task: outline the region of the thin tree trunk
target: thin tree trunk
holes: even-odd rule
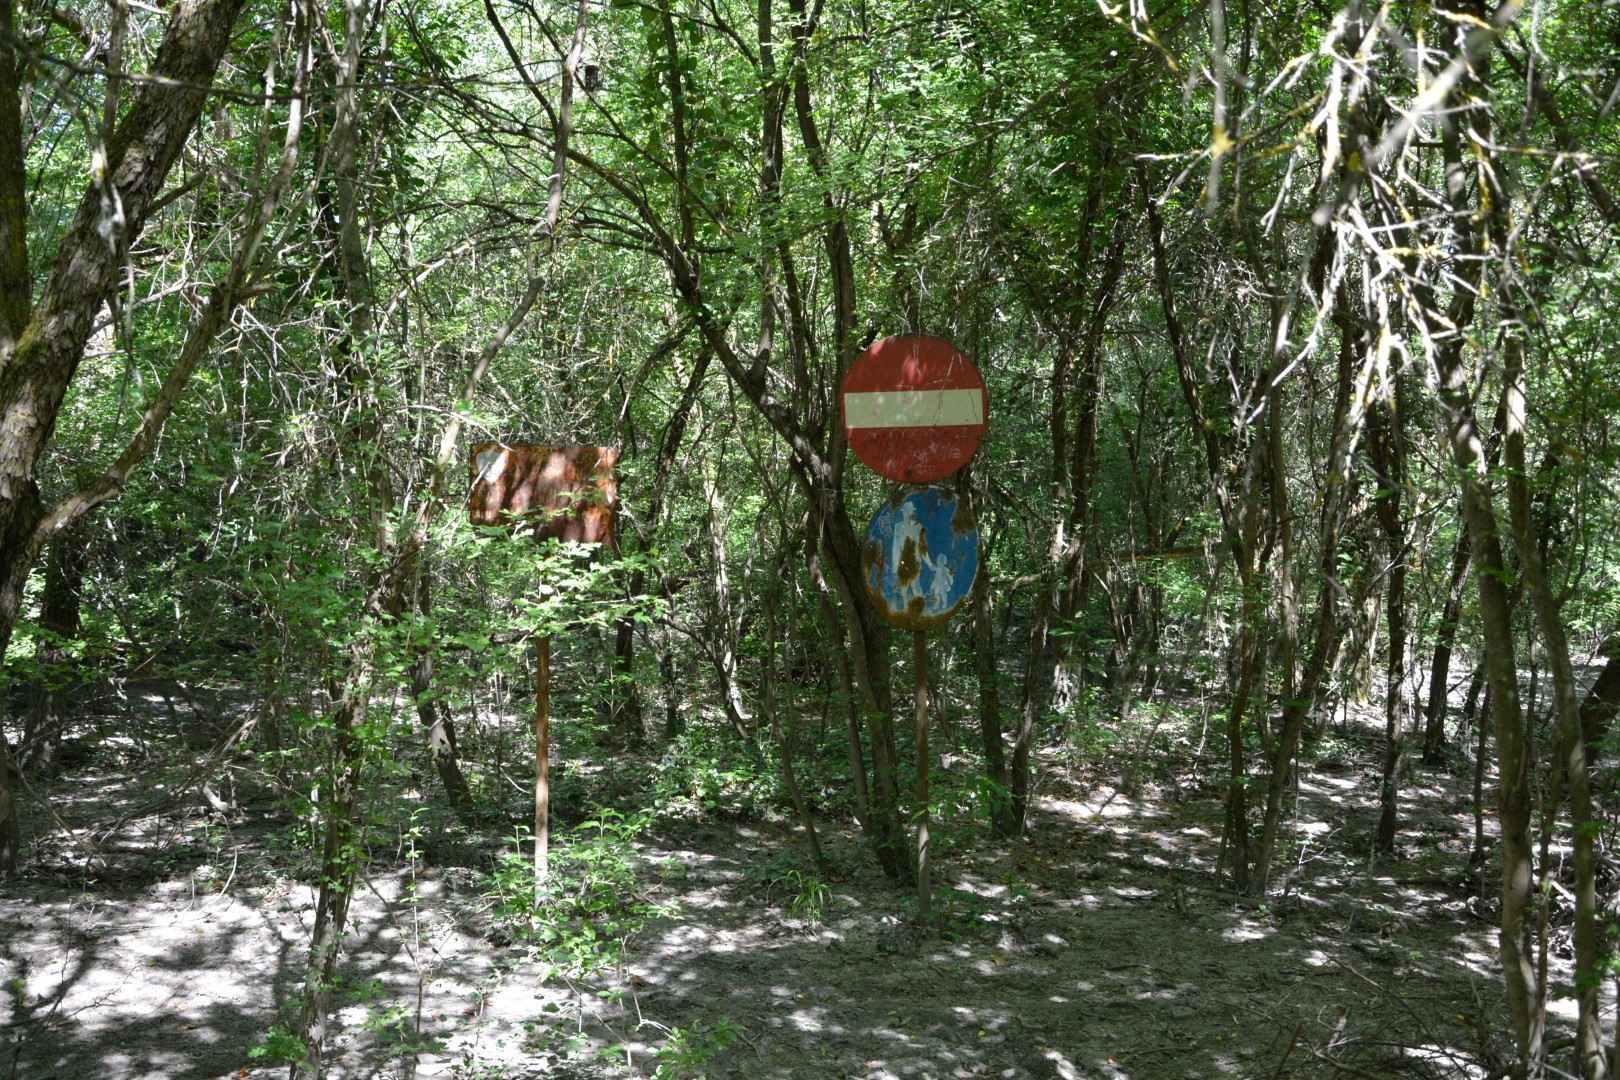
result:
[[[986,776],[989,781],[992,801],[987,808],[993,832],[1002,839],[1010,839],[1017,835],[1017,824],[1013,814],[1003,739],[998,663],[995,644],[993,603],[991,597],[989,560],[996,541],[993,535],[981,553],[979,573],[973,584],[972,595],[975,649],[975,669],[979,698],[979,717]]]
[[[831,601],[817,563],[812,561],[811,574],[826,625],[831,639],[829,651],[838,679],[839,704],[845,727],[847,751],[851,773],[854,801],[854,811],[857,822],[869,838],[875,836],[870,818],[869,786],[863,739],[857,714],[858,701],[852,678],[847,652],[842,641],[843,627]]]
[[[1498,804],[1502,837],[1503,869],[1500,948],[1520,1061],[1527,1062],[1540,1057],[1540,1046],[1532,1045],[1530,1008],[1535,984],[1528,918],[1533,877],[1530,835],[1530,753],[1524,739],[1513,635],[1505,580],[1507,573],[1490,498],[1475,470],[1479,467],[1468,381],[1459,364],[1446,372],[1445,399],[1449,413],[1449,439],[1462,480],[1464,510],[1468,517],[1485,650],[1485,668],[1499,763]]]
[[[1473,381],[1461,362],[1460,344],[1441,348],[1437,354],[1441,399],[1445,412],[1447,441],[1460,478],[1463,509],[1468,526],[1485,648],[1484,662],[1498,757],[1498,802],[1503,858],[1500,947],[1508,1000],[1514,1026],[1519,1075],[1543,1054],[1533,1035],[1532,1011],[1536,985],[1529,915],[1533,885],[1533,856],[1530,836],[1532,755],[1524,736],[1523,711],[1517,683],[1517,662],[1505,563],[1496,516],[1486,478],[1480,439],[1471,396]],[[1463,205],[1459,138],[1453,130],[1445,138],[1454,205]],[[1465,325],[1471,320],[1472,293],[1468,291],[1462,305],[1468,318],[1451,318],[1452,325]]]
[[[1337,307],[1341,334],[1331,442],[1320,519],[1321,551],[1318,569],[1322,580],[1316,612],[1316,626],[1310,655],[1299,687],[1285,699],[1282,725],[1273,748],[1261,841],[1256,856],[1251,890],[1257,895],[1264,895],[1279,839],[1283,810],[1305,721],[1317,699],[1339,642],[1338,597],[1340,586],[1337,579],[1339,542],[1356,481],[1348,460],[1354,437],[1352,417],[1352,389],[1357,355],[1365,356],[1365,342],[1349,319],[1341,286]]]
[[[448,711],[431,693],[434,667],[431,638],[416,643],[409,673],[411,692],[427,741],[428,750],[450,806],[459,814],[465,816],[470,808],[470,793],[459,763],[454,722]],[[431,591],[430,575],[422,568],[418,586],[418,609],[424,626],[430,625]]]
[[[657,529],[662,519],[663,505],[670,475],[694,405],[712,356],[712,351],[702,348],[680,398],[660,438],[659,451],[649,492],[646,519],[650,530]],[[614,725],[632,747],[639,742],[644,724],[641,696],[634,678],[634,647],[637,620],[626,616],[616,621],[614,627],[613,691]],[[678,347],[688,332],[689,324],[665,339],[648,359],[644,369],[648,369]],[[632,601],[644,593],[647,583],[647,572],[639,566],[630,575],[625,595]],[[648,541],[644,538],[639,546],[646,551]]]
[[[1397,828],[1400,773],[1405,753],[1405,691],[1407,646],[1405,586],[1407,577],[1405,528],[1401,516],[1401,497],[1405,483],[1404,414],[1397,375],[1391,400],[1375,412],[1379,422],[1370,437],[1370,449],[1378,475],[1380,493],[1374,505],[1384,538],[1384,549],[1389,562],[1385,610],[1388,632],[1385,703],[1386,739],[1383,772],[1380,789],[1380,814],[1375,843],[1378,853],[1393,855]]]
[[[1430,682],[1425,716],[1426,720],[1422,764],[1437,767],[1445,761],[1445,724],[1448,708],[1450,665],[1458,629],[1471,552],[1465,523],[1459,522],[1457,539],[1454,548],[1446,597],[1438,627],[1429,673]]]
[[[1532,755],[1525,733],[1505,562],[1473,398],[1474,379],[1463,362],[1463,338],[1456,330],[1472,325],[1492,244],[1490,212],[1479,206],[1469,203],[1469,179],[1475,172],[1475,162],[1465,162],[1463,124],[1468,124],[1467,142],[1470,147],[1490,147],[1492,133],[1479,96],[1495,34],[1484,30],[1469,30],[1462,44],[1468,77],[1447,98],[1447,107],[1439,113],[1446,200],[1454,223],[1455,250],[1466,254],[1450,304],[1441,312],[1429,288],[1416,289],[1416,316],[1436,328],[1427,335],[1438,342],[1433,354],[1444,423],[1444,437],[1459,477],[1462,506],[1470,538],[1490,704],[1497,746],[1499,820],[1503,860],[1499,946],[1515,1039],[1515,1077],[1521,1077],[1544,1056],[1533,1011],[1537,995],[1529,914],[1533,887],[1533,858],[1530,838]],[[1509,21],[1519,13],[1512,4],[1501,13]]]
[[[1548,576],[1534,522],[1525,450],[1526,397],[1523,346],[1519,332],[1510,331],[1505,352],[1504,390],[1507,420],[1503,439],[1510,518],[1526,588],[1531,597],[1553,681],[1559,756],[1558,765],[1569,788],[1575,883],[1575,992],[1578,1004],[1577,1072],[1590,1080],[1604,1080],[1608,1073],[1601,1028],[1598,920],[1601,914],[1596,895],[1596,864],[1594,843],[1599,824],[1594,815],[1578,694],[1566,633]],[[1549,821],[1556,814],[1557,782],[1551,786]]]
[[[1246,599],[1237,662],[1237,670],[1226,720],[1229,776],[1224,819],[1222,851],[1233,872],[1233,887],[1240,893],[1248,892],[1250,887],[1250,859],[1247,800],[1247,774],[1243,736],[1243,717],[1250,697],[1257,661],[1257,635],[1254,622],[1259,616],[1258,603]],[[1253,590],[1245,586],[1245,594]]]
[[[19,763],[25,770],[47,774],[53,771],[67,715],[67,698],[72,685],[72,643],[79,637],[82,578],[87,559],[87,532],[81,519],[57,534],[50,544],[39,623],[40,637],[35,658],[39,669],[31,682]]]
[[[710,464],[705,463],[702,470],[702,490],[706,508],[706,529],[709,540],[709,573],[713,586],[713,608],[705,650],[711,657],[720,686],[722,705],[727,719],[738,736],[746,744],[752,745],[755,741],[750,725],[751,718],[742,700],[735,646],[735,617],[733,613],[720,498]]]
[[[347,322],[345,342],[352,378],[361,388],[360,416],[346,453],[360,457],[372,542],[381,568],[368,575],[364,620],[393,624],[401,614],[407,571],[394,553],[392,481],[380,442],[381,412],[371,355],[374,324],[374,298],[360,216],[358,163],[360,147],[358,86],[362,53],[368,30],[369,0],[344,0],[342,46],[337,61],[334,121],[327,143],[337,191],[338,239],[336,254]],[[331,714],[331,759],[326,794],[319,882],[304,976],[298,1032],[305,1056],[290,1067],[290,1080],[321,1080],[325,1075],[324,1048],[340,943],[345,930],[357,859],[357,813],[360,791],[371,764],[359,732],[367,718],[374,679],[384,645],[376,633],[362,630],[353,648],[337,705]]]
[[[1088,525],[1092,512],[1097,457],[1099,402],[1103,389],[1102,361],[1106,327],[1119,291],[1117,287],[1123,273],[1127,237],[1122,218],[1116,218],[1115,237],[1106,255],[1101,280],[1093,294],[1090,317],[1079,349],[1080,363],[1074,404],[1077,410],[1071,465],[1068,472],[1072,494],[1067,511],[1067,550],[1062,564],[1058,609],[1059,622],[1067,628],[1084,613],[1091,574],[1086,562]],[[1079,699],[1083,686],[1086,642],[1083,635],[1070,634],[1059,640],[1053,661],[1054,703],[1063,711]]]
[[[1472,725],[1478,721],[1480,714],[1480,700],[1485,684],[1485,673],[1482,664],[1476,664],[1470,677],[1469,686],[1459,718],[1458,737],[1460,741],[1466,739],[1472,732]]]
[[[1470,866],[1483,866],[1486,856],[1484,821],[1484,780],[1487,762],[1486,756],[1490,726],[1481,719],[1478,726],[1473,782],[1473,801],[1474,837],[1469,862]],[[1483,713],[1488,716],[1491,712],[1490,691],[1488,687],[1484,691]],[[1476,687],[1484,684],[1485,669],[1482,665],[1476,669],[1475,683]],[[1471,694],[1465,714],[1478,702]],[[1483,888],[1480,895],[1483,900]]]
[[[820,844],[813,816],[798,780],[794,763],[792,742],[781,721],[777,697],[778,668],[777,655],[777,604],[768,602],[765,607],[767,652],[762,701],[777,746],[785,784],[796,813],[804,829],[813,862],[820,871],[826,873],[826,864]]]

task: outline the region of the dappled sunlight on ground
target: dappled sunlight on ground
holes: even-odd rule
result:
[[[333,1080],[401,1077],[410,1057],[404,1040],[418,1032],[417,1077],[650,1077],[672,1046],[694,1047],[708,1080],[785,1080],[996,1077],[1082,1080],[1336,1075],[1477,1077],[1483,1031],[1501,1028],[1494,927],[1479,916],[1479,879],[1464,867],[1473,818],[1456,810],[1465,779],[1433,775],[1408,788],[1400,859],[1373,859],[1365,842],[1377,812],[1372,772],[1307,778],[1288,821],[1269,897],[1236,896],[1214,874],[1221,851],[1222,798],[1213,785],[1125,789],[1048,765],[1027,838],[1003,847],[959,826],[939,839],[934,921],[919,929],[911,890],[883,879],[854,828],[822,824],[831,875],[810,867],[795,828],[784,821],[668,823],[636,841],[643,890],[675,909],[631,940],[621,968],[584,983],[551,976],[493,933],[489,903],[465,877],[407,865],[372,874],[356,895],[330,1044]],[[0,895],[0,953],[13,989],[3,1008],[26,1076],[184,1079],[278,1075],[284,1068],[246,1055],[293,1000],[309,938],[310,888],[247,869],[249,836],[196,819],[134,814],[123,824],[130,860],[163,850],[191,852],[157,880],[99,892],[19,884]],[[48,834],[36,867],[69,861],[74,838]]]

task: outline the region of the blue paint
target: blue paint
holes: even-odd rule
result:
[[[979,567],[979,536],[971,515],[948,490],[931,487],[911,491],[899,500],[887,502],[875,515],[868,529],[863,555],[866,589],[886,621],[902,629],[925,630],[943,625],[967,600]]]

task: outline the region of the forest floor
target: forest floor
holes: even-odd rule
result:
[[[354,899],[329,1062],[334,1078],[515,1077],[900,1078],[1486,1077],[1509,1041],[1491,919],[1496,883],[1487,881],[1484,918],[1467,861],[1473,834],[1471,775],[1415,770],[1404,792],[1399,858],[1370,857],[1377,800],[1372,731],[1346,734],[1308,770],[1273,895],[1262,904],[1216,885],[1222,789],[1188,764],[1122,791],[1118,760],[1080,766],[1046,754],[1028,840],[999,848],[946,821],[937,829],[936,919],[917,928],[914,895],[883,877],[852,826],[821,821],[830,873],[813,874],[801,831],[784,818],[660,820],[634,840],[638,897],[662,910],[629,940],[620,962],[585,979],[556,976],[505,936],[477,872],[413,857],[408,834],[377,859]],[[287,1066],[248,1052],[288,1018],[307,946],[313,891],[287,870],[288,822],[241,790],[235,810],[140,811],[131,755],[105,752],[41,787],[59,821],[30,806],[31,845],[23,878],[0,887],[0,953],[4,982],[0,1080],[186,1080],[283,1075]],[[83,873],[90,841],[101,854],[93,879]],[[1568,1001],[1554,1001],[1554,1029],[1565,1023]]]

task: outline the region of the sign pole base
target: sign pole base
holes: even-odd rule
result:
[[[538,904],[548,873],[549,837],[549,700],[550,678],[550,640],[548,635],[537,636],[536,653],[536,708],[534,721],[536,742],[535,823],[535,863],[536,899]]]
[[[915,695],[916,785],[918,807],[917,847],[918,918],[920,923],[929,917],[931,902],[931,874],[929,844],[930,815],[929,800],[929,769],[926,656],[925,633],[919,630],[913,632],[913,660]]]

